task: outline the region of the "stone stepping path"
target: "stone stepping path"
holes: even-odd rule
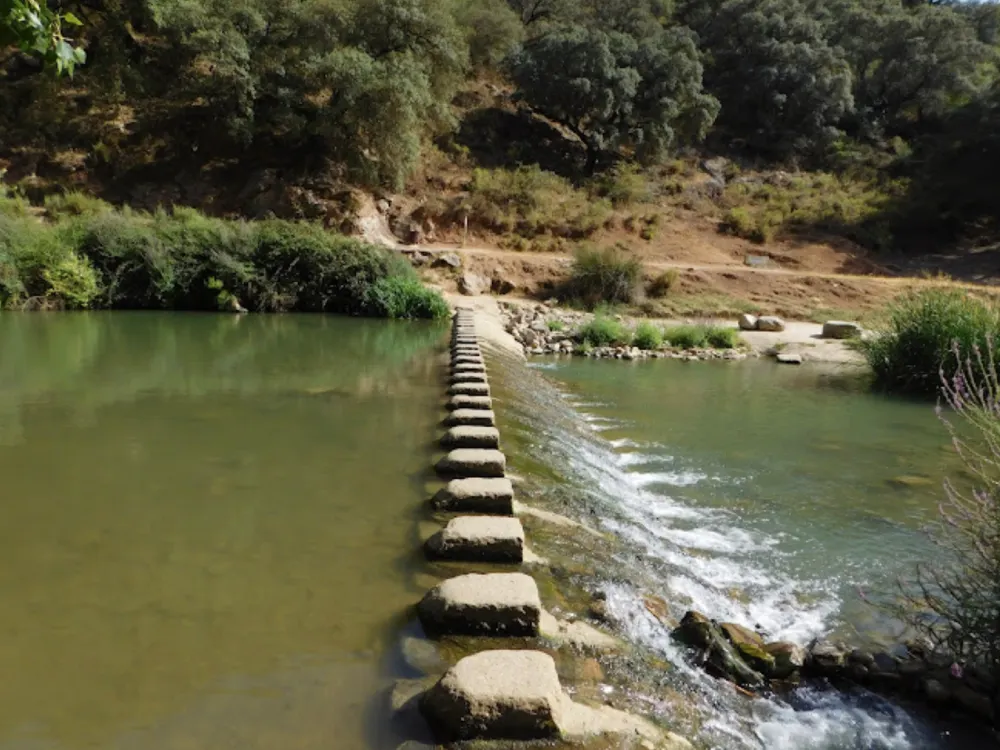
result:
[[[641,746],[669,750],[691,750],[688,741],[663,732],[652,724],[606,706],[592,708],[573,702],[562,689],[552,656],[537,650],[487,650],[459,660],[437,683],[420,694],[417,705],[439,741],[582,739],[603,734],[642,740]],[[475,330],[474,312],[459,309],[455,316],[450,355],[446,429],[439,442],[449,452],[435,464],[436,472],[451,479],[433,497],[430,504],[440,512],[467,514],[453,517],[424,544],[427,558],[475,564],[489,563],[520,564],[526,561],[525,534],[520,520],[514,516],[514,492],[500,443],[485,363]],[[561,623],[543,610],[536,581],[524,572],[496,572],[459,575],[436,584],[417,605],[417,614],[426,633],[433,637],[460,635],[533,638],[543,636],[565,643],[605,646],[599,639],[615,640],[592,628],[586,632],[573,631],[574,623]]]

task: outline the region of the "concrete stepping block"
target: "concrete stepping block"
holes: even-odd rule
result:
[[[450,412],[444,421],[445,425],[450,427],[460,425],[491,426],[495,426],[495,415],[493,411],[481,409],[457,409]]]
[[[472,356],[482,358],[482,351],[478,345],[463,345],[456,347],[452,347],[451,352],[452,356]]]
[[[455,395],[450,398],[446,405],[448,410],[465,409],[477,409],[492,410],[492,399],[488,396],[466,395]]]
[[[452,362],[454,365],[461,364],[483,364],[483,359],[481,355],[465,354],[456,354],[452,356]]]
[[[461,372],[450,376],[449,380],[450,384],[463,383],[488,383],[488,379],[485,373],[473,372]]]
[[[450,512],[475,513],[509,516],[514,515],[513,500],[513,486],[509,479],[505,478],[463,478],[450,480],[445,487],[440,489],[432,499],[432,505],[439,510]]]
[[[537,585],[532,577],[523,573],[492,573],[488,574],[468,574],[446,580],[430,590],[417,607],[418,615],[426,632],[432,635],[484,635],[514,637],[538,636],[542,609]]]
[[[450,521],[445,528],[429,538],[425,544],[425,552],[430,559],[452,560],[472,562],[522,563],[524,553],[524,531],[520,521],[515,517],[495,516],[461,516]]]
[[[499,432],[495,427],[487,426],[452,426],[442,437],[439,443],[446,449],[465,448],[498,449],[499,445]]]
[[[481,383],[458,383],[450,386],[448,390],[448,395],[461,395],[484,396],[490,396],[490,388],[487,384]]]
[[[462,363],[452,364],[451,368],[452,374],[463,372],[477,372],[482,373],[486,371],[485,363],[479,362],[481,363]]]
[[[479,338],[473,334],[465,334],[460,336],[455,337],[450,341],[453,346],[479,346]]]
[[[481,652],[464,658],[446,672],[439,682],[420,698],[419,709],[438,739],[443,742],[483,739],[534,740],[557,738],[560,734],[559,723],[565,700],[552,657],[542,652],[522,650],[494,650]]]
[[[436,463],[436,470],[441,474],[462,477],[504,477],[506,466],[505,456],[501,451],[493,449],[469,448],[455,448]]]

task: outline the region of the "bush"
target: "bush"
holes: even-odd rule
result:
[[[659,349],[663,343],[663,333],[661,329],[647,321],[643,321],[636,328],[633,338],[633,345],[644,350],[652,350]]]
[[[45,296],[58,300],[67,307],[77,309],[86,309],[96,300],[100,292],[96,272],[89,262],[74,253],[69,253],[55,265],[42,271],[42,275],[49,288]]]
[[[438,292],[424,286],[414,273],[382,277],[372,285],[367,296],[366,311],[369,315],[397,319],[442,319],[448,317],[450,311],[447,304]]]
[[[569,298],[580,302],[589,308],[602,304],[630,303],[635,300],[642,271],[641,263],[635,258],[627,257],[619,247],[602,249],[584,247],[577,250],[569,279],[565,285],[564,294]]]
[[[679,277],[679,273],[677,269],[668,269],[655,277],[649,284],[646,289],[648,296],[655,298],[660,298],[665,297],[676,284]]]
[[[106,213],[113,211],[114,207],[110,204],[96,197],[77,191],[71,191],[64,193],[47,195],[44,200],[44,206],[46,214],[51,220],[72,216],[82,216]]]
[[[562,320],[556,319],[551,319],[547,321],[547,327],[549,331],[556,332],[564,330],[565,325]]]
[[[621,345],[627,344],[631,338],[628,330],[622,323],[608,316],[601,314],[597,314],[578,331],[577,338],[582,344],[594,347]]]
[[[959,360],[970,356],[977,346],[984,350],[1000,341],[1000,316],[995,305],[980,300],[959,289],[935,288],[905,294],[890,304],[883,321],[872,337],[861,342],[860,346],[874,374],[876,385],[890,391],[913,394],[934,395],[939,391],[942,368],[952,369]]]
[[[669,327],[664,332],[664,337],[671,346],[684,349],[706,348],[727,349],[736,348],[740,342],[738,330],[720,326],[683,324]]]
[[[620,163],[614,167],[593,180],[592,190],[597,196],[609,199],[614,206],[620,207],[649,201],[652,197],[650,186],[646,177],[636,164]]]

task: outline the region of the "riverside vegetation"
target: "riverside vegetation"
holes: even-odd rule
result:
[[[391,251],[325,231],[320,226],[279,220],[255,222],[231,221],[206,217],[193,209],[178,207],[153,214],[115,209],[97,200],[74,195],[51,198],[46,204],[47,221],[35,217],[24,202],[0,197],[0,306],[17,309],[53,309],[117,308],[280,311],[321,311],[394,318],[444,318],[449,310],[441,295],[425,287],[408,264]]]

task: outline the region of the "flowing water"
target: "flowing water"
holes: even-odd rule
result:
[[[416,566],[413,516],[419,506],[440,402],[439,327],[308,316],[230,316],[139,313],[0,314],[0,743],[2,750],[152,750],[237,747],[292,750],[394,748],[398,741],[385,722],[384,690],[394,671],[387,654],[398,630],[397,618],[421,595],[406,574]]]
[[[781,367],[768,362],[695,364],[667,361],[632,363],[571,359],[532,362],[528,377],[510,371],[493,386],[503,405],[501,427],[527,502],[558,511],[610,533],[617,542],[607,551],[541,543],[541,552],[583,561],[596,554],[599,562],[577,578],[582,587],[602,594],[621,633],[647,655],[646,666],[633,666],[622,682],[635,688],[631,700],[708,747],[780,750],[894,750],[993,747],[977,730],[941,726],[862,691],[849,695],[804,688],[782,698],[749,701],[693,667],[643,601],[648,594],[664,598],[674,619],[693,607],[712,617],[762,630],[771,639],[807,643],[816,636],[832,635],[855,641],[879,641],[894,625],[866,602],[891,591],[896,577],[937,553],[924,532],[940,500],[942,478],[961,471],[946,432],[930,406],[871,395],[857,372]],[[643,679],[656,657],[667,660],[658,677]]]

